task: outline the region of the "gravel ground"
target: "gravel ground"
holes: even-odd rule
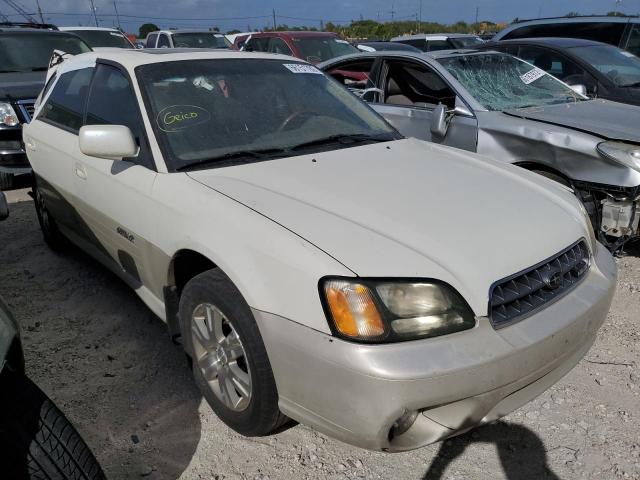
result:
[[[159,479],[247,479],[358,478],[446,479],[640,478],[640,248],[618,261],[620,271],[617,291],[612,310],[595,346],[575,369],[549,391],[505,419],[449,441],[404,454],[373,453],[348,446],[298,424],[270,438],[246,439],[232,432],[214,416],[194,386],[182,352],[170,342],[164,326],[123,283],[91,259],[77,251],[55,256],[43,243],[32,204],[25,191],[11,192],[11,217],[0,226],[0,291],[22,324],[28,373],[59,405],[89,443],[110,479],[140,478]]]

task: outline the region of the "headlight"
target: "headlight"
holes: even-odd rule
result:
[[[327,315],[334,333],[346,339],[376,343],[410,340],[445,335],[475,327],[475,318],[470,308],[461,296],[451,287],[441,282],[431,280],[419,281],[393,281],[335,278],[329,278],[322,281],[320,287]]]
[[[599,144],[597,148],[600,154],[623,165],[640,172],[640,146],[619,142],[608,141]]]
[[[0,102],[0,123],[9,126],[13,126],[18,125],[19,121],[15,112],[13,108],[10,103]]]

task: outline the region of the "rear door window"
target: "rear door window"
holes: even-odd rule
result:
[[[427,51],[427,42],[423,39],[411,39],[407,40],[403,40],[399,42],[405,44],[410,45],[419,49],[422,51]]]
[[[158,35],[156,34],[150,34],[145,44],[146,48],[155,48],[156,43]]]
[[[63,74],[55,85],[49,97],[40,112],[37,118],[51,124],[73,133],[77,134],[83,122],[83,118],[84,108],[94,68],[85,68]]]
[[[170,48],[170,42],[167,34],[162,34],[159,36],[157,48]]]
[[[270,38],[268,37],[253,37],[247,41],[243,49],[249,51],[262,52],[268,52],[268,46]]]
[[[427,51],[434,51],[445,50],[454,48],[453,44],[450,43],[449,40],[427,40],[426,45],[427,43]]]

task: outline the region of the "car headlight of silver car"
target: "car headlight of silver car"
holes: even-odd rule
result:
[[[325,278],[320,283],[320,289],[326,314],[334,334],[345,339],[373,343],[393,342],[439,336],[473,328],[476,323],[473,312],[458,292],[445,283],[434,280],[379,280],[378,279],[342,278]]]
[[[7,126],[15,126],[19,124],[19,120],[13,108],[10,103],[0,102],[0,123],[1,123]]]
[[[613,160],[618,163],[640,172],[640,146],[630,144],[621,142],[609,141],[598,144],[597,148],[599,153],[605,157]]]

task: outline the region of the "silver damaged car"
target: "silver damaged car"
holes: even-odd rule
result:
[[[365,100],[404,135],[472,151],[498,160],[515,164],[555,180],[575,190],[587,210],[601,242],[614,252],[621,250],[626,242],[638,239],[640,214],[640,107],[588,98],[549,74],[526,62],[504,53],[463,50],[420,54],[409,52],[378,52],[358,54],[331,60],[318,66]]]

